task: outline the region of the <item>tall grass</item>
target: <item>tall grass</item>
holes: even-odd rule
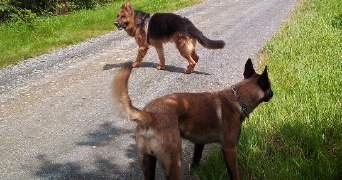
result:
[[[13,64],[24,59],[50,52],[56,49],[81,42],[87,39],[99,36],[107,33],[116,29],[113,24],[116,18],[116,15],[121,6],[126,1],[115,1],[97,9],[91,10],[84,10],[67,15],[55,16],[39,17],[35,20],[29,23],[19,23],[5,24],[0,27],[0,68]],[[195,4],[204,1],[202,0],[132,0],[133,8],[152,13],[157,12],[169,12],[177,9]]]
[[[273,39],[265,45],[260,55],[264,65],[268,65],[269,73],[274,93],[273,99],[268,103],[261,104],[243,124],[238,150],[239,168],[242,179],[342,179],[342,89],[342,0],[299,0],[297,7],[280,31],[276,33]],[[227,178],[226,167],[218,144],[217,148],[206,156],[206,160],[196,171],[200,179],[222,179]]]

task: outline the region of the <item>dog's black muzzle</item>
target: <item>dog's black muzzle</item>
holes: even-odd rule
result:
[[[263,101],[266,102],[268,102],[273,96],[273,92],[271,89],[270,91],[266,97],[265,97]]]
[[[119,22],[115,21],[114,24],[116,27],[119,27]]]
[[[117,21],[115,21],[114,24],[119,30],[125,29],[128,25],[128,22],[120,23]]]

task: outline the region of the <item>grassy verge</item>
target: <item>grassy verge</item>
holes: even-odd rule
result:
[[[260,106],[252,113],[251,118],[244,122],[238,149],[239,155],[239,171],[242,179],[342,179],[342,89],[342,0],[299,0],[299,3],[289,20],[275,36],[272,40],[265,45],[260,57],[265,65],[267,64],[274,94],[273,98],[269,103],[265,103]],[[224,179],[228,177],[219,144],[214,152],[208,154],[202,164],[196,171],[200,179]]]
[[[24,59],[50,52],[56,49],[81,42],[87,39],[102,35],[116,29],[113,24],[116,18],[116,15],[121,6],[126,1],[116,1],[94,10],[84,10],[67,15],[46,17],[40,17],[29,24],[18,23],[12,24],[5,24],[0,27],[0,68],[16,63]],[[180,8],[190,6],[205,0],[133,0],[132,2],[135,9],[141,10],[152,13],[157,12],[170,12]]]

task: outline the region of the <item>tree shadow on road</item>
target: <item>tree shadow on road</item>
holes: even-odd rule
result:
[[[78,162],[55,163],[47,158],[47,157],[43,155],[39,155],[38,159],[41,161],[41,167],[39,171],[34,174],[40,178],[46,179],[63,180],[67,179],[80,180],[95,180],[118,179],[130,179],[129,172],[124,173],[118,166],[112,163],[107,159],[99,158],[94,162],[96,166],[96,170],[88,172],[84,172],[82,167]],[[122,177],[117,178],[116,174],[122,174]]]
[[[122,167],[116,160],[117,157],[113,151],[107,154],[114,153],[114,155],[106,156],[106,150],[102,151],[94,157],[91,161],[83,159],[79,161],[73,161],[71,160],[66,162],[60,163],[58,159],[50,159],[47,155],[41,154],[36,157],[40,163],[39,169],[34,174],[36,177],[44,179],[52,179],[63,180],[67,179],[80,180],[96,180],[119,179],[131,180],[138,179],[143,179],[143,175],[138,158],[136,144],[129,144],[125,151],[125,155],[130,162],[127,162],[128,166]],[[116,127],[107,122],[102,124],[94,131],[86,135],[88,140],[76,143],[77,146],[93,146],[111,149],[110,145],[118,136],[126,134],[133,134],[129,137],[135,139],[134,130],[129,130]],[[188,166],[190,162],[193,146],[189,146],[189,142],[185,142],[183,152],[183,162],[182,179],[194,179],[193,173],[189,170]],[[165,179],[165,178],[162,166],[158,162],[156,170],[156,179]]]
[[[134,133],[134,130],[129,130],[116,127],[111,124],[113,123],[105,122],[98,127],[95,131],[91,132],[86,135],[87,139],[86,141],[78,142],[75,144],[78,146],[87,146],[94,147],[98,150],[99,146],[105,149],[93,156],[96,157],[91,157],[91,161],[83,159],[80,161],[69,161],[61,163],[55,161],[59,160],[50,159],[47,155],[41,154],[36,157],[40,163],[39,169],[34,174],[36,177],[44,179],[52,179],[63,180],[67,179],[80,180],[96,180],[119,179],[142,179],[143,177],[137,155],[135,144],[130,144],[125,153],[130,162],[127,162],[128,166],[124,167],[116,162],[115,149],[111,152],[105,153],[106,149],[111,149],[114,140],[122,135]],[[134,138],[133,134],[130,138]],[[111,153],[115,155],[107,155]]]
[[[103,146],[107,145],[112,141],[119,135],[128,134],[133,132],[131,130],[121,129],[113,126],[111,123],[107,122],[103,124],[96,130],[87,134],[88,140],[86,141],[80,142],[76,144],[82,146],[82,145],[93,146]]]
[[[174,66],[170,65],[166,65],[164,71],[166,71],[178,73],[183,73],[184,69],[185,68],[181,68]],[[159,64],[158,63],[148,62],[142,62],[138,67],[144,68],[148,67],[149,68],[154,68],[156,69]],[[115,68],[120,68],[126,63],[120,63],[116,64],[106,64],[103,68],[103,70],[109,70]],[[209,75],[211,74],[205,72],[193,71],[192,73],[198,74]]]

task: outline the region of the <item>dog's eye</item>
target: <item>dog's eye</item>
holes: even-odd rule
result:
[[[122,16],[122,19],[126,19],[126,16]]]

